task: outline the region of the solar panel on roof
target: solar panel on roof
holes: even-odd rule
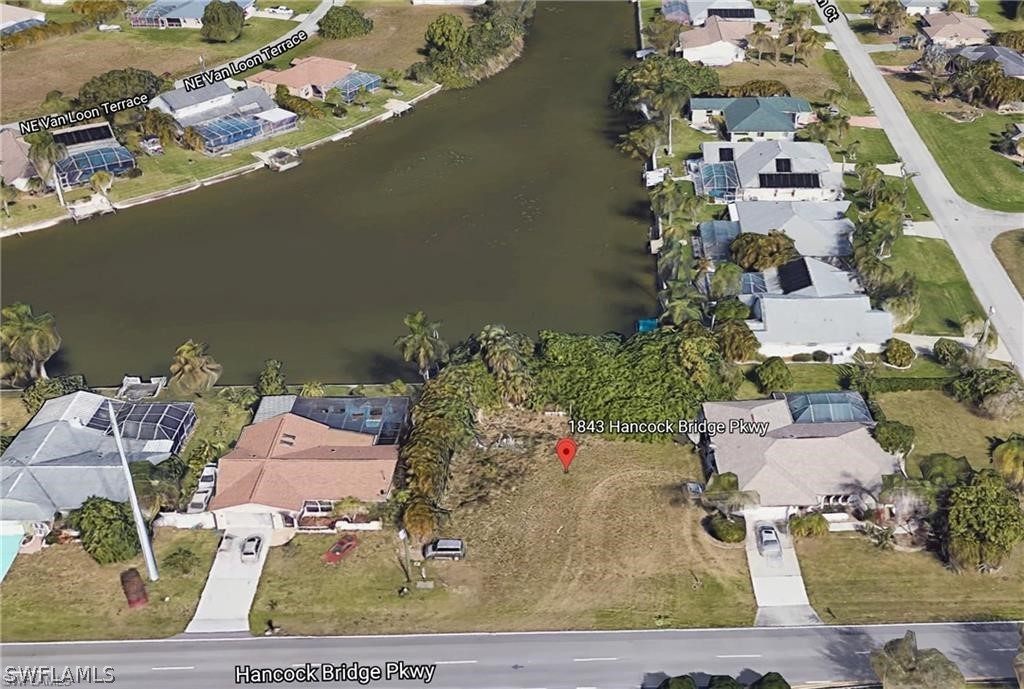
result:
[[[759,183],[761,188],[816,188],[820,187],[820,179],[818,174],[814,173],[761,173],[759,176]]]
[[[712,8],[708,10],[708,16],[716,16],[725,19],[751,19],[755,17],[754,8]]]
[[[90,143],[107,139],[113,139],[113,135],[108,123],[101,123],[93,126],[85,127],[68,131],[56,132],[53,135],[53,139],[58,143],[69,146],[86,143]]]

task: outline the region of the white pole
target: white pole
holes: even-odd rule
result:
[[[132,477],[123,447],[121,436],[112,402],[108,401],[108,411],[116,444],[120,458],[122,467],[128,486],[129,499],[132,510],[140,544],[144,555],[150,581],[157,581],[159,577],[155,558],[144,520],[138,502]]]

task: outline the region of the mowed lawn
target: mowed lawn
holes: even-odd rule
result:
[[[34,45],[3,52],[3,79],[0,88],[0,120],[5,122],[39,113],[46,94],[52,90],[59,90],[70,96],[76,96],[81,86],[92,77],[113,69],[132,67],[148,70],[158,75],[169,73],[173,78],[200,69],[200,57],[209,68],[256,49],[295,28],[295,22],[272,19],[254,18],[247,20],[241,38],[229,43],[209,43],[204,41],[197,30],[178,30],[132,29],[124,19],[118,22],[123,28],[121,32],[107,33],[89,31],[65,37],[48,39]]]
[[[898,274],[906,270],[917,277],[921,310],[911,325],[911,332],[932,335],[961,335],[960,318],[967,314],[984,315],[983,310],[947,243],[940,239],[904,236],[895,243],[892,257],[887,261]]]
[[[946,569],[935,554],[928,552],[906,553],[879,550],[862,536],[832,534],[823,538],[798,539],[796,545],[802,572],[811,604],[827,624],[907,623],[914,622],[1014,620],[1024,617],[1024,547],[1020,545],[997,574],[956,574]]]
[[[130,562],[99,565],[77,544],[51,546],[38,553],[19,555],[0,586],[0,608],[3,612],[3,623],[0,627],[0,639],[5,642],[22,641],[116,639],[168,637],[182,632],[194,613],[218,542],[214,531],[156,529],[154,544],[158,566],[169,553],[179,547],[188,547],[199,557],[200,563],[193,573],[183,576],[162,568],[158,582],[149,582],[141,555]],[[129,609],[119,579],[120,573],[131,567],[137,567],[145,582],[149,598],[148,606],[135,610]]]
[[[991,149],[1007,126],[1020,118],[1012,115],[999,115],[990,110],[978,111],[951,97],[942,103],[924,98],[930,87],[922,77],[915,75],[887,76],[886,77],[919,133],[952,185],[966,200],[987,208],[1010,212],[1024,212],[1024,173],[1013,162]],[[972,122],[955,122],[943,113],[977,112],[981,115]]]
[[[700,527],[701,509],[673,505],[680,481],[700,477],[698,462],[689,449],[676,445],[656,445],[583,438],[570,472],[565,474],[553,455],[554,434],[525,456],[481,451],[462,456],[455,470],[485,472],[487,462],[525,461],[526,474],[481,506],[456,508],[444,533],[467,540],[467,560],[425,565],[435,590],[413,589],[406,598],[396,594],[404,582],[401,545],[392,531],[360,535],[361,546],[338,566],[323,565],[320,558],[335,536],[297,536],[289,545],[271,549],[251,616],[252,631],[261,632],[270,618],[288,634],[432,632],[687,627],[749,625],[754,617],[754,604],[743,550],[716,547]]]
[[[911,425],[915,430],[914,449],[907,461],[907,472],[912,475],[919,475],[919,460],[929,454],[942,452],[957,456],[966,456],[972,466],[978,469],[990,466],[989,450],[992,444],[1022,430],[1020,419],[1009,421],[993,420],[974,413],[967,407],[942,391],[917,391],[911,392],[879,393],[874,396],[889,419]]]
[[[826,391],[843,389],[843,372],[840,366],[827,363],[786,363],[793,378],[793,385],[788,391]],[[876,375],[881,378],[902,378],[906,377],[925,378],[943,378],[955,375],[954,371],[943,366],[929,357],[919,355],[909,369],[903,370],[882,367],[876,368]],[[754,366],[744,367],[744,379],[736,395],[736,399],[758,399],[766,396],[759,391],[754,381],[752,373]]]
[[[1012,281],[1020,293],[1024,296],[1024,230],[1014,230],[999,235],[993,243],[993,248],[998,258]]]

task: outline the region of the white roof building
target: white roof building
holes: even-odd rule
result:
[[[769,201],[753,202],[737,201],[729,205],[730,220],[739,223],[740,232],[766,234],[774,230],[781,231],[794,240],[796,250],[800,255],[814,257],[847,256],[852,253],[852,237],[855,227],[853,222],[845,215],[850,205],[850,201],[816,202]]]

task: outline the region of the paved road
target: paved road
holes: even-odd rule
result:
[[[445,689],[630,689],[655,687],[665,675],[689,672],[742,674],[747,680],[770,670],[780,671],[793,683],[871,680],[868,652],[885,641],[905,634],[905,626],[819,627],[800,628],[611,632],[576,632],[373,637],[185,638],[147,642],[104,642],[69,644],[6,644],[3,650],[3,666],[113,666],[118,686],[175,689],[183,687],[226,688],[235,686],[235,666],[282,667],[312,663],[380,665],[388,661],[438,664],[430,686]],[[921,647],[937,647],[956,661],[969,677],[1012,677],[1012,660],[1019,638],[1012,623],[969,624],[914,625]],[[419,686],[417,681],[380,681],[369,686],[384,688]],[[330,686],[357,686],[349,682]]]
[[[848,65],[853,77],[864,93],[908,172],[915,174],[914,183],[936,221],[942,235],[950,245],[984,308],[996,307],[994,321],[1019,371],[1024,371],[1024,301],[1011,282],[991,249],[991,241],[1004,230],[1024,228],[1024,213],[1002,213],[982,208],[967,202],[954,191],[881,73],[845,21],[841,19],[827,25],[831,38]]]

